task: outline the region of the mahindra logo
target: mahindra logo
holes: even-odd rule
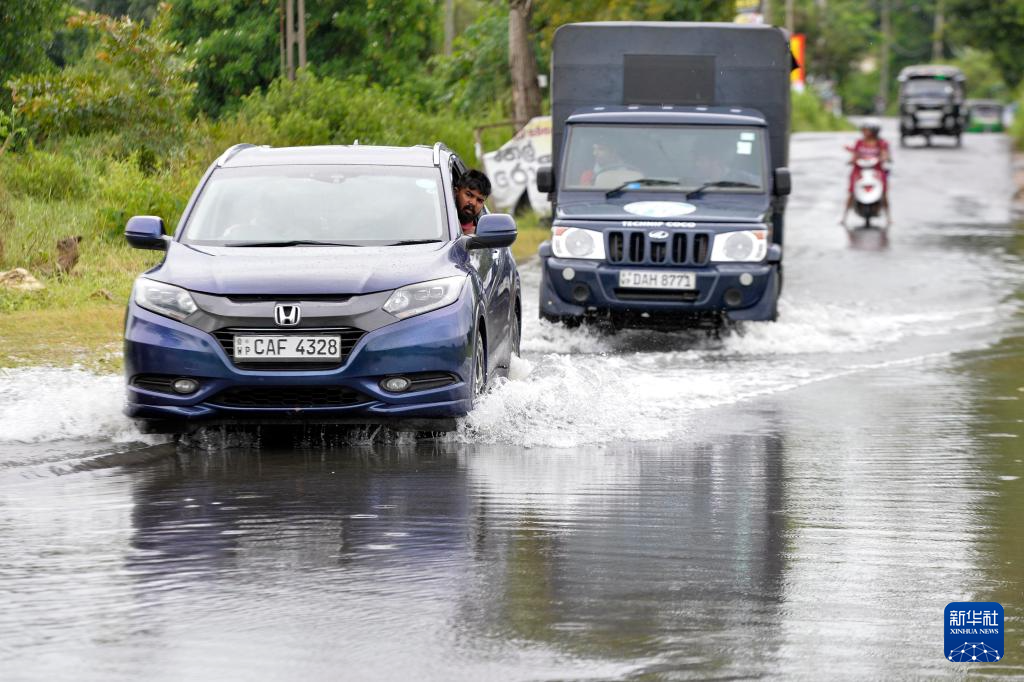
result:
[[[667,239],[669,235],[669,232],[662,230],[657,230],[649,232],[649,237],[656,240]]]
[[[285,327],[293,327],[299,324],[301,317],[300,307],[297,305],[278,304],[275,306],[274,317],[275,322],[278,326]]]

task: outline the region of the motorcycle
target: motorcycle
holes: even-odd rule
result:
[[[865,157],[856,159],[855,163],[856,169],[853,184],[853,207],[857,215],[864,219],[863,229],[869,229],[879,227],[871,223],[880,216],[883,206],[882,202],[885,189],[885,181],[882,170],[887,170],[877,157]]]

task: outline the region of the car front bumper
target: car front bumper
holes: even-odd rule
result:
[[[457,302],[445,308],[395,322],[363,334],[339,367],[324,370],[292,369],[239,369],[213,334],[129,304],[125,333],[126,415],[137,419],[181,423],[221,422],[372,423],[411,420],[448,419],[464,415],[472,408],[471,376],[475,317],[471,298],[465,295]],[[451,384],[396,394],[385,391],[378,384],[383,377],[398,375],[421,376],[425,373],[450,375]],[[137,380],[152,377],[186,377],[199,381],[199,390],[187,396],[136,384]]]
[[[665,320],[723,314],[732,320],[773,320],[779,285],[779,269],[777,263],[723,263],[699,267],[646,267],[639,265],[618,266],[602,261],[552,258],[542,258],[542,281],[540,291],[540,311],[542,316],[553,318],[596,318],[620,315],[645,315]],[[696,287],[691,291],[662,291],[619,289],[619,271],[648,269],[654,272],[668,270],[688,270],[696,273]]]

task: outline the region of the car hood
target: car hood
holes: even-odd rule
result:
[[[764,223],[770,210],[770,198],[766,195],[727,195],[710,193],[701,199],[674,199],[639,197],[611,202],[593,201],[570,201],[558,204],[556,218],[564,220],[584,219],[589,220],[665,221],[676,222],[716,222]]]
[[[187,245],[176,241],[170,243],[165,261],[145,276],[194,291],[218,295],[246,295],[267,294],[290,295],[354,295],[389,290],[410,284],[460,274],[452,253],[455,242],[385,247],[302,246],[284,247],[215,247]]]

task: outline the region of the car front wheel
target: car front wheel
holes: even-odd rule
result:
[[[482,334],[479,330],[476,335],[473,364],[473,395],[474,401],[485,392],[487,383],[486,360],[486,348]]]

